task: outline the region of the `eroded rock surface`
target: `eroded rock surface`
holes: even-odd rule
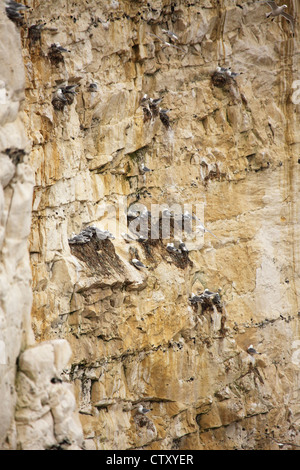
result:
[[[150,1],[66,2],[55,0],[50,7],[43,0],[25,15],[25,26],[19,26],[26,74],[26,95],[23,120],[33,146],[28,159],[35,176],[30,252],[33,277],[33,329],[37,342],[65,338],[72,348],[71,366],[64,371],[64,379],[75,385],[86,449],[260,449],[296,448],[300,445],[299,426],[299,245],[299,104],[297,100],[299,73],[299,6],[296,0],[287,0],[288,10],[298,21],[294,32],[283,17],[271,21],[265,17],[270,7],[254,1]],[[202,222],[213,234],[206,232],[199,246],[190,245],[188,254],[168,253],[166,245],[170,240],[127,241],[120,235],[127,230],[127,208],[137,202],[151,210],[153,204],[203,206]],[[69,244],[68,240],[91,224],[111,231],[116,238],[102,241],[93,239],[83,244]],[[143,95],[162,99],[161,106],[169,110],[170,128],[140,105]],[[190,296],[205,290],[220,291],[221,303],[190,304]],[[59,87],[79,85],[69,101],[53,97]],[[242,74],[231,80],[215,74],[218,65]],[[51,45],[58,42],[69,51],[54,60]],[[34,40],[28,32],[28,25],[47,23]],[[171,30],[180,38],[172,47],[171,41],[161,29]],[[133,258],[142,261],[147,268],[139,270],[130,263]],[[13,169],[8,162],[2,179],[8,181]],[[136,410],[140,402],[151,411],[143,416]],[[253,356],[246,351],[251,343],[261,354]],[[142,163],[152,171],[140,172]]]

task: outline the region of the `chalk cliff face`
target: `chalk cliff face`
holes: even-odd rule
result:
[[[6,17],[1,4],[0,39],[0,237],[0,408],[0,449],[81,449],[83,445],[82,427],[79,421],[74,393],[73,384],[63,383],[60,376],[64,368],[68,366],[72,351],[66,339],[56,339],[36,344],[31,324],[32,293],[30,260],[28,253],[28,237],[30,232],[34,183],[34,173],[28,156],[31,146],[24,125],[24,98],[25,76],[22,58],[20,35],[14,24]]]
[[[268,6],[252,1],[213,0],[175,1],[51,1],[51,5],[41,0],[24,17],[24,25],[15,26],[7,20],[15,38],[20,34],[25,74],[25,100],[22,107],[21,148],[25,146],[24,126],[31,146],[26,165],[19,163],[14,181],[21,185],[26,174],[31,188],[34,182],[31,231],[29,238],[33,299],[31,316],[34,348],[41,347],[63,383],[51,384],[65,388],[74,384],[85,449],[264,449],[295,448],[300,445],[299,412],[300,333],[299,326],[299,211],[300,111],[299,24],[293,30],[286,18],[267,19]],[[196,213],[209,231],[195,241],[185,240],[190,253],[167,251],[174,236],[127,242],[120,233],[127,232],[127,208],[138,203],[153,213],[155,207],[190,209]],[[2,251],[3,278],[7,283],[12,275],[18,275],[11,294],[7,294],[21,317],[26,311],[27,335],[31,290],[26,262],[26,276],[21,272],[17,246],[22,242],[22,256],[26,258],[26,238],[30,228],[22,223],[20,229],[12,228],[13,247]],[[75,405],[70,405],[72,426],[66,424],[49,434],[49,427],[59,424],[58,400],[41,425],[37,447],[82,447]],[[9,409],[28,423],[35,420],[34,407],[23,403],[14,390]],[[143,95],[162,99],[160,106],[169,110],[169,127],[162,116],[140,105]],[[83,244],[73,238],[89,225],[109,230],[115,238],[100,239],[95,231]],[[192,293],[201,294],[206,289],[219,293],[220,300],[191,301]],[[68,102],[57,98],[57,88],[76,84],[76,94],[67,93]],[[299,20],[299,6],[297,0],[287,0],[287,11]],[[20,428],[18,446],[29,446],[28,429]],[[13,89],[22,90],[21,71],[9,79]],[[2,148],[17,147],[15,126]],[[219,64],[241,74],[235,78],[215,71]],[[55,367],[54,348],[64,351],[60,367]],[[28,189],[25,209],[19,209],[18,218],[29,212],[31,201]],[[26,279],[28,300],[16,291]],[[26,355],[19,364],[19,374],[28,372]],[[139,258],[147,268],[137,269],[129,260]],[[11,208],[11,184],[3,184]],[[170,39],[162,29],[174,31],[179,40]],[[60,52],[50,45],[58,42],[69,51]],[[140,403],[150,410],[146,415],[137,410]],[[260,354],[252,355],[247,351],[251,343]],[[32,354],[28,360],[34,369],[35,360]],[[40,30],[29,26],[46,23]],[[70,363],[67,342],[73,351]],[[12,125],[19,126],[16,113]],[[151,171],[140,171],[144,163]],[[19,344],[23,335],[18,325]],[[3,159],[13,168],[6,154]],[[6,265],[5,256],[13,257]],[[8,264],[13,274],[4,270]]]

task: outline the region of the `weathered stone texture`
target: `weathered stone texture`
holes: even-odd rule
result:
[[[36,345],[31,324],[32,292],[32,279],[28,247],[28,237],[31,229],[32,199],[34,184],[34,172],[28,158],[31,146],[25,130],[23,104],[25,96],[25,77],[19,29],[5,15],[1,3],[0,22],[0,399],[0,449],[82,448],[82,429],[78,417],[72,384],[64,384],[59,378],[63,369],[67,367],[71,354],[70,346],[64,338]],[[58,378],[59,382],[52,381]]]
[[[285,18],[267,19],[268,6],[253,1],[211,0],[180,1],[53,1],[50,10],[47,2],[41,1],[25,16],[29,23],[46,22],[39,40],[29,40],[26,26],[20,27],[26,76],[24,122],[33,147],[28,159],[35,175],[30,251],[33,279],[32,327],[37,341],[65,338],[72,348],[71,366],[64,371],[64,378],[74,384],[87,449],[271,449],[299,447],[299,346],[299,177],[300,141],[297,91],[299,76],[299,3],[295,0],[287,0],[288,10],[297,20],[294,36]],[[151,204],[203,205],[203,223],[216,237],[206,232],[201,247],[191,249],[186,260],[166,251],[166,241],[128,243],[119,235],[127,230],[125,212],[116,212],[122,201],[126,207],[138,201],[151,209]],[[158,117],[148,121],[139,102],[145,92],[153,98],[163,97],[162,108],[169,108],[170,128],[166,128]],[[67,240],[92,224],[114,233],[116,239],[72,245]],[[37,409],[40,433],[39,447],[49,447],[56,432],[49,428],[51,399],[44,410]],[[221,305],[193,306],[189,300],[191,294],[207,288],[216,292],[220,287]],[[51,101],[58,86],[79,84],[73,103],[55,109]],[[219,64],[242,74],[235,79],[223,80],[214,73]],[[162,28],[174,31],[179,37],[177,48],[163,44]],[[70,50],[58,61],[53,61],[49,48],[55,41]],[[138,271],[129,261],[136,256],[148,267]],[[246,350],[251,343],[262,354],[252,357]],[[152,410],[143,416],[136,409],[139,402]],[[153,171],[141,175],[141,162]],[[3,178],[8,179],[12,167],[8,164]],[[90,92],[90,82],[97,83],[98,90]],[[35,409],[28,403],[23,412]]]

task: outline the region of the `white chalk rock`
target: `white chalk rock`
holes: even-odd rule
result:
[[[15,167],[7,155],[0,154],[0,183],[3,187],[4,188],[6,187],[13,177],[15,173]]]

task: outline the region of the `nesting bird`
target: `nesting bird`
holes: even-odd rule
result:
[[[247,348],[247,352],[251,355],[258,354],[262,354],[258,352],[253,346],[253,344],[252,344]]]
[[[41,40],[41,32],[44,27],[45,27],[46,23],[38,23],[40,24],[35,24],[30,26],[28,30],[28,35],[30,42],[31,45],[36,42]]]
[[[152,114],[148,104],[143,106],[142,107],[142,108],[144,116],[144,122],[150,121],[152,118]]]
[[[219,294],[220,290],[220,289],[216,292],[212,292],[207,289],[206,288],[202,294],[196,295],[192,293],[190,298],[189,300],[192,304],[201,303],[201,304],[206,303],[211,301],[212,303],[216,305],[220,305],[221,303],[221,299]]]
[[[149,106],[151,113],[154,118],[158,116],[159,112],[159,104],[162,100],[162,98],[152,99],[154,98],[149,98]]]
[[[107,230],[103,231],[98,228],[94,226],[89,226],[84,229],[77,235],[74,235],[72,238],[68,239],[69,244],[84,244],[90,242],[94,236],[97,239],[102,241],[110,238],[114,239],[115,237]]]
[[[167,208],[163,209],[162,213],[162,217],[164,218],[168,218],[172,217],[172,213],[167,209],[165,209]]]
[[[148,413],[151,410],[146,408],[141,404],[137,407],[139,413],[144,414]]]
[[[166,248],[168,252],[175,253],[179,252],[178,251],[174,245],[174,243],[168,243]]]
[[[58,43],[52,43],[50,47],[50,49],[54,49],[52,50],[60,52],[62,53],[67,52],[71,52],[71,51],[61,46],[60,43],[56,42]]]
[[[77,94],[76,89],[79,85],[77,84],[73,84],[75,85],[69,85],[61,87],[62,92],[65,98],[66,98],[67,104],[71,105],[74,101],[74,98],[76,94]]]
[[[144,116],[144,122],[146,122],[152,119],[152,114],[149,105],[149,99],[147,94],[144,94],[144,95],[140,101],[140,104],[142,108]]]
[[[231,67],[226,68],[226,67],[217,66],[216,69],[217,72],[220,73],[224,74],[224,73],[229,75],[229,74]]]
[[[21,11],[25,11],[30,9],[31,8],[27,6],[17,2],[13,0],[5,0],[5,10],[8,18],[13,21],[18,21],[23,20],[23,15],[19,12]]]
[[[140,216],[140,211],[136,210],[135,210],[131,207],[129,207],[127,213],[127,219],[131,219],[131,220],[135,219]]]
[[[181,48],[179,47],[174,44],[168,42],[161,38],[155,34],[149,32],[146,34],[148,34],[155,37],[165,46],[172,47],[182,51],[182,52],[186,52]],[[173,39],[174,41],[176,35],[173,33],[169,31],[167,32],[169,33],[168,35],[172,41]],[[163,30],[166,31],[168,30]]]
[[[133,241],[137,241],[135,240],[137,239],[128,234],[124,232],[122,232],[121,234],[122,238],[126,241],[125,242],[129,243]]]
[[[74,235],[72,238],[68,239],[68,243],[71,244],[85,244],[89,242],[90,241],[90,237],[82,234],[77,234],[79,235]]]
[[[140,170],[141,174],[144,174],[148,172],[151,172],[152,170],[145,166],[143,162],[140,167]]]
[[[178,37],[176,34],[169,30],[163,29],[162,27],[162,32],[168,36],[169,37],[171,41],[178,41],[179,38]]]
[[[70,52],[72,52],[71,51],[61,46],[60,43],[52,43],[50,47],[49,46],[49,51],[48,55],[50,59],[50,60],[53,64],[57,64],[61,62],[64,62],[63,53]]]
[[[142,104],[147,102],[149,99],[147,94],[144,94],[140,101],[141,106]]]
[[[170,120],[168,115],[169,109],[165,109],[159,108],[159,116],[161,121],[164,126],[168,129],[171,127],[170,124]]]
[[[201,295],[196,295],[193,293],[192,293],[190,298],[189,299],[189,300],[192,304],[201,303],[203,302],[203,296]]]
[[[88,87],[88,91],[91,92],[96,92],[98,90],[98,86],[97,83],[90,83]]]
[[[184,242],[183,243],[181,239],[179,242],[179,243],[178,247],[180,251],[187,253],[189,252]]]
[[[107,230],[101,230],[98,228],[94,226],[89,226],[80,233],[90,233],[92,238],[93,235],[95,235],[96,239],[101,240],[111,239],[115,239],[115,238],[113,234]]]
[[[239,73],[231,71],[231,67],[226,68],[226,67],[217,66],[216,68],[216,72],[226,75],[234,79],[238,76],[242,74],[242,72]]]
[[[76,89],[79,85],[77,84],[73,84],[75,85],[68,85],[59,87],[54,94],[53,98],[52,99],[52,104],[56,110],[63,110],[66,104],[70,105],[73,103],[75,95],[77,94]]]
[[[52,99],[52,103],[53,107],[57,110],[62,111],[67,103],[67,100],[63,92],[62,88],[58,88],[54,94]]]
[[[205,289],[202,295],[206,298],[208,298],[212,300],[214,304],[220,304],[221,302],[220,294],[219,293],[221,289],[220,289],[216,292],[212,292],[207,289]]]
[[[133,258],[131,261],[131,262],[133,265],[134,266],[138,269],[140,270],[142,268],[147,268],[141,261],[136,258]]]

